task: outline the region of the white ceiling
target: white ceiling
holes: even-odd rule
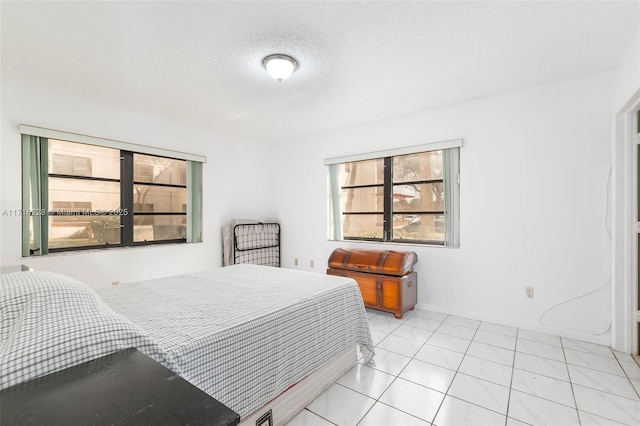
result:
[[[229,1],[189,2],[1,2],[2,77],[44,87],[118,107],[206,126],[218,132],[263,141],[299,138],[314,133],[350,126],[544,83],[566,79],[612,68],[639,26],[640,1],[539,2],[535,1],[414,2],[282,2],[270,1],[248,2]],[[291,78],[280,83],[268,77],[261,64],[264,55],[282,52],[294,56],[301,65]]]

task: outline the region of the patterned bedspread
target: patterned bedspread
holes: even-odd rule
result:
[[[373,346],[365,310],[357,284],[351,279],[279,268],[242,264],[207,271],[98,289],[100,296],[115,311],[139,326],[162,350],[163,362],[181,376],[244,416],[263,405],[354,344],[360,344],[366,362],[373,358]]]
[[[73,366],[130,347],[135,347],[170,368],[175,365],[145,331],[128,320],[112,311],[86,284],[62,275],[46,272],[19,272],[0,275],[0,390],[5,388]]]

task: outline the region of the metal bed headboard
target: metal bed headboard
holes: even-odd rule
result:
[[[281,263],[280,248],[280,224],[271,222],[253,223],[236,224],[233,228],[233,264],[246,263],[270,266],[280,267]]]

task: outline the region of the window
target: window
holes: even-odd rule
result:
[[[120,210],[124,211],[121,204],[120,150],[53,139],[48,139],[44,150],[47,154],[47,183],[48,193],[47,224],[48,248],[50,252],[82,247],[121,244],[120,221]],[[78,165],[88,165],[88,167],[75,167]]]
[[[458,172],[458,162],[460,141],[452,141],[441,148],[442,144],[429,145],[333,159],[324,162],[329,166],[330,209],[329,238],[336,240],[356,240],[452,246],[458,246],[458,201],[459,197]]]
[[[119,142],[25,126],[21,126],[23,136],[23,256],[32,256],[53,252],[102,247],[118,247],[160,243],[201,242],[201,163],[202,157]]]
[[[166,240],[184,240],[186,236],[186,226],[182,223],[186,215],[185,203],[187,198],[186,175],[185,161],[168,158],[139,154],[133,154],[133,169],[134,173],[133,190],[133,238],[134,242]]]

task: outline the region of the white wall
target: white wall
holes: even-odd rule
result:
[[[277,205],[277,214],[283,222],[283,265],[292,268],[294,258],[301,259],[299,268],[323,272],[332,249],[342,246],[412,250],[418,253],[418,306],[453,314],[565,335],[602,343],[609,343],[610,301],[610,244],[605,225],[607,182],[610,164],[610,119],[612,74],[607,72],[570,81],[544,86],[423,112],[280,145],[275,154],[280,162],[278,179],[282,188]],[[457,248],[362,244],[326,241],[327,202],[324,158],[463,137],[465,146],[461,149],[461,246]],[[541,325],[540,316],[545,310],[566,300],[597,289],[594,293],[553,308],[543,319],[548,325]],[[535,299],[525,299],[524,286],[535,287]],[[315,267],[308,266],[313,258]]]
[[[203,166],[204,217],[203,224],[204,242],[200,244],[185,244],[71,252],[40,257],[21,258],[21,217],[5,215],[0,217],[0,265],[26,264],[38,270],[47,270],[66,274],[96,286],[110,285],[113,280],[130,281],[205,269],[221,265],[221,225],[232,218],[274,217],[268,191],[270,187],[269,164],[263,161],[268,151],[263,144],[217,136],[215,129],[199,128],[186,123],[178,123],[164,117],[151,117],[136,111],[129,111],[39,87],[34,87],[2,79],[1,141],[0,146],[1,183],[0,211],[21,208],[21,161],[19,125],[24,124],[194,153],[208,156],[208,162]]]
[[[615,75],[613,91],[613,112],[616,113],[627,103],[635,92],[640,89],[640,31],[638,31],[630,41],[628,45],[619,59],[614,71]]]

